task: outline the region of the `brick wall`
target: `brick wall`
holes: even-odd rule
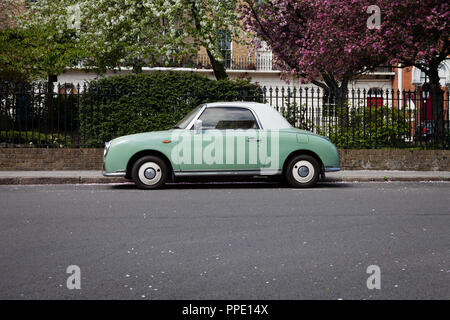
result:
[[[398,150],[340,150],[341,162],[342,169],[349,170],[419,170],[421,171],[432,170],[450,171],[450,150]],[[103,149],[50,149],[28,148],[0,148],[0,170],[101,170],[102,166],[102,161]]]
[[[0,170],[87,170],[101,170],[103,161],[103,149],[52,149],[30,148],[0,148]]]
[[[246,57],[249,55],[250,50],[246,44],[242,43],[233,42],[232,53],[233,56]]]
[[[377,150],[372,149],[368,150],[340,150],[341,164],[342,169],[347,170],[398,170],[439,171],[450,171],[450,150],[423,150],[383,149]]]

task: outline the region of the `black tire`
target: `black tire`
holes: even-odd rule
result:
[[[307,155],[299,155],[290,160],[286,168],[285,177],[290,186],[297,188],[306,188],[311,187],[315,185],[319,179],[320,173],[320,167],[316,159],[311,156]]]
[[[138,188],[147,190],[154,189],[158,189],[163,187],[169,175],[169,168],[165,161],[160,158],[156,156],[144,156],[136,161],[132,169],[132,179],[135,183]],[[147,168],[149,171],[145,172]],[[150,177],[154,174],[153,178]]]

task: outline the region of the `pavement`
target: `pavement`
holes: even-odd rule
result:
[[[13,185],[22,184],[26,185],[41,184],[96,184],[123,183],[128,181],[122,178],[109,178],[103,177],[100,171],[0,171],[0,185]],[[450,181],[450,171],[390,171],[368,170],[346,170],[338,172],[326,174],[326,182],[373,182],[396,181]]]
[[[143,191],[130,184],[74,185],[26,185],[0,186],[0,299],[136,299],[140,300],[179,299],[344,299],[450,299],[450,211],[449,206],[450,182],[404,182],[376,183],[322,183],[312,189],[295,189],[271,183],[211,184],[171,184],[165,190]],[[67,272],[68,266],[78,266],[81,273],[80,290],[69,290],[67,284],[74,272]],[[379,268],[380,289],[369,289],[366,282],[372,283],[375,267]]]

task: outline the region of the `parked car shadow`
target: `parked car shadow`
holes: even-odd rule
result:
[[[167,183],[164,188],[165,190],[198,189],[294,189],[286,183],[277,181],[237,181],[233,182],[227,181],[219,182],[197,181],[182,181],[180,182],[175,182]],[[302,189],[304,190],[308,190],[328,188],[347,188],[352,187],[352,183],[334,183],[324,181],[326,182],[320,182],[310,188]],[[116,184],[111,186],[111,188],[119,190],[127,190],[134,189],[139,190],[134,183],[127,183],[125,184]]]

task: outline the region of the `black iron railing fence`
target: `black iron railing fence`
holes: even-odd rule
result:
[[[427,148],[450,149],[449,110],[449,97],[448,92],[442,94],[438,102],[433,101],[429,93],[418,90],[398,92],[391,90],[369,91],[365,89],[356,89],[345,92],[326,93],[323,89],[315,87],[296,88],[290,87],[264,87],[257,90],[256,94],[243,91],[229,100],[266,102],[285,116],[292,125],[328,137],[340,148]],[[0,83],[0,147],[101,147],[103,143],[117,136],[116,128],[120,127],[121,117],[112,118],[107,104],[116,103],[115,109],[120,98],[133,94],[133,88],[105,87],[91,87],[87,85],[61,84],[49,86],[45,83],[30,84]],[[174,124],[195,104],[215,101],[213,96],[197,96],[180,96],[168,110],[142,112],[142,123],[157,121],[159,116],[172,117]],[[134,127],[132,134],[141,131],[138,127]],[[441,106],[437,108],[432,107],[437,103]]]

